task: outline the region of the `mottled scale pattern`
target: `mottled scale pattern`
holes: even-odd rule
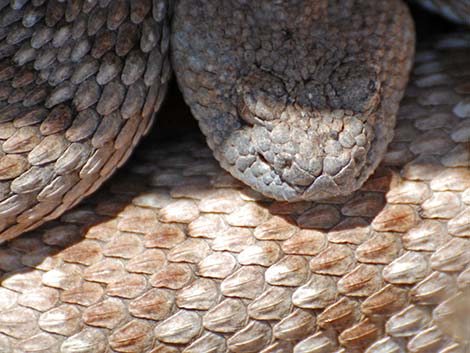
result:
[[[12,0],[0,2],[0,242],[11,238],[48,220],[56,218],[83,198],[94,191],[127,159],[137,142],[150,126],[153,114],[160,104],[165,94],[170,71],[168,58],[169,42],[168,4],[166,0],[85,0],[61,0],[39,1]]]
[[[444,16],[450,20],[468,25],[470,25],[470,0],[416,0],[422,5],[428,9]]]
[[[143,144],[132,163],[117,174],[105,188],[57,220],[0,246],[0,349],[1,353],[26,352],[144,352],[161,353],[192,352],[399,353],[465,353],[469,349],[470,229],[470,36],[457,35],[434,40],[434,48],[422,49],[417,55],[413,78],[401,107],[395,137],[381,166],[359,192],[320,203],[288,203],[272,201],[247,188],[220,168],[200,139],[187,135],[182,143]]]

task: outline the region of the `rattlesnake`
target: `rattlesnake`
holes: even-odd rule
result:
[[[415,75],[402,104],[396,135],[381,167],[361,190],[351,195],[334,197],[321,203],[274,201],[252,191],[219,169],[200,142],[187,137],[183,143],[156,148],[143,145],[140,158],[95,197],[42,228],[0,247],[0,269],[3,273],[0,290],[0,352],[146,352],[342,352],[366,351],[371,352],[464,352],[469,336],[464,325],[468,283],[470,159],[468,149],[468,35],[455,35],[436,42],[434,50],[424,49],[418,53]],[[1,132],[17,139],[9,145],[24,146],[24,141],[43,146],[34,154],[5,154],[9,167],[1,171],[12,174],[24,167],[24,155],[58,164],[73,171],[72,176],[57,176],[52,184],[32,194],[43,203],[30,209],[32,198],[19,193],[2,202],[2,211],[14,217],[4,217],[3,240],[58,215],[100,184],[130,152],[126,145],[138,142],[129,132],[137,128],[136,137],[146,131],[154,104],[160,105],[169,76],[169,62],[157,55],[167,52],[169,38],[164,25],[160,34],[150,33],[146,39],[162,37],[157,50],[142,39],[157,66],[142,68],[142,57],[130,49],[120,82],[110,81],[107,97],[93,102],[101,113],[109,110],[117,93],[122,100],[148,89],[145,114],[133,115],[137,105],[127,104],[109,115],[123,120],[98,120],[89,114],[65,132],[66,143],[62,134],[74,110],[62,105],[46,118],[40,108],[22,110],[18,104],[41,98],[41,81],[32,95],[29,69],[14,73],[9,65],[1,70],[12,83],[4,109],[14,116]],[[133,24],[145,10],[145,0],[132,3],[129,21],[123,20],[117,43],[130,45]],[[99,176],[92,173],[96,165],[87,161],[79,174],[86,177],[74,187],[79,171],[74,169],[86,148],[96,148],[93,156],[109,155]],[[79,56],[88,44],[78,39],[69,52],[83,76],[95,63]],[[154,20],[167,21],[160,2],[155,1],[151,19],[140,16],[142,32],[155,30]],[[48,169],[34,168],[32,173],[14,188],[39,185]],[[93,100],[93,83],[87,80],[73,104],[90,104]],[[98,27],[103,15],[87,2],[89,17],[87,25]],[[109,44],[110,31],[104,31],[91,52]],[[113,74],[117,60],[111,57],[100,79]],[[54,187],[66,182],[73,189],[63,197],[58,209],[55,200],[67,190]],[[38,53],[23,43],[18,59]],[[51,70],[48,75],[72,75],[64,65]],[[54,97],[64,97],[72,91],[61,84]],[[16,31],[7,38],[28,38],[28,33]],[[74,7],[56,2],[70,17]],[[195,81],[202,92],[208,83],[202,78]],[[38,131],[52,137],[35,140]],[[150,80],[157,70],[163,80]],[[50,49],[37,56],[46,61]],[[123,96],[121,86],[131,83]],[[11,21],[12,15],[2,17],[2,21]],[[12,2],[12,6],[27,6],[20,2]],[[118,8],[124,2],[110,2]]]
[[[2,59],[2,106],[0,112],[3,135],[3,156],[0,162],[2,200],[0,204],[0,238],[6,240],[57,217],[92,192],[129,157],[133,147],[150,126],[154,110],[159,108],[173,67],[186,100],[207,138],[207,143],[223,167],[256,190],[276,199],[289,201],[312,200],[351,193],[360,186],[378,165],[393,134],[396,113],[412,63],[414,43],[413,23],[407,8],[401,0],[372,2],[365,0],[337,2],[325,1],[249,2],[237,0],[187,2],[106,0],[105,1],[52,1],[5,1],[2,11],[3,46],[0,50]],[[174,20],[171,30],[172,66],[169,59],[170,33],[169,16]]]

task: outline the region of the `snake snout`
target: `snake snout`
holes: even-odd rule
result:
[[[352,193],[364,182],[364,175],[369,175],[366,157],[374,138],[375,112],[379,103],[380,84],[377,79],[378,72],[372,67],[356,61],[343,63],[331,72],[329,83],[323,83],[314,79],[293,85],[288,81],[271,73],[256,68],[239,80],[237,87],[237,111],[242,124],[240,130],[229,138],[226,150],[236,175],[242,177],[259,191],[276,199],[291,201],[304,200],[319,200],[329,197]]]
[[[370,173],[370,167],[367,163],[367,156],[375,136],[373,125],[375,119],[374,115],[355,114],[347,110],[333,110],[313,111],[295,104],[287,103],[279,119],[260,119],[257,113],[255,123],[242,126],[225,141],[221,159],[229,164],[227,168],[236,176],[242,178],[255,189],[275,199],[289,201],[312,200],[321,200],[329,197],[349,194],[358,189]],[[255,108],[263,105],[253,102]]]
[[[280,183],[286,189],[295,190],[294,195],[289,197],[287,201],[304,200],[319,200],[328,197],[349,194],[356,190],[360,185],[366,162],[366,156],[374,136],[373,130],[366,121],[361,121],[356,115],[348,115],[343,111],[325,111],[311,116],[298,117],[298,121],[282,121],[270,130],[261,126],[254,127],[253,132],[256,149],[258,154],[263,157],[252,165],[258,170],[262,170],[257,164],[262,165],[267,172],[262,177],[265,182],[264,189],[268,190],[276,189],[269,185],[275,182]],[[284,194],[280,195],[274,194],[273,198],[284,199]]]

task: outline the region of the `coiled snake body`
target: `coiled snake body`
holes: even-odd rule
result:
[[[395,135],[381,166],[359,191],[352,193],[376,167],[391,137],[394,118],[410,66],[413,38],[406,8],[399,2],[344,2],[340,8],[333,2],[288,1],[283,3],[234,1],[177,3],[173,28],[173,61],[183,93],[223,168],[279,202],[252,190],[221,170],[197,138],[187,137],[183,143],[157,147],[144,144],[136,157],[106,188],[57,220],[20,237],[13,237],[59,215],[92,192],[127,159],[163,99],[170,74],[168,13],[172,8],[164,1],[1,1],[0,136],[3,145],[0,157],[0,239],[9,241],[0,247],[0,352],[447,352],[465,352],[469,345],[468,319],[470,271],[470,237],[469,60],[470,38],[465,34],[449,36],[418,52],[413,76],[399,113]],[[329,17],[350,18],[349,39],[343,43],[335,31],[342,22],[326,21]],[[371,22],[353,16],[358,8],[375,16]],[[281,200],[314,199],[331,195],[327,200],[288,203]],[[296,151],[294,147],[306,136],[311,143]],[[311,19],[324,25],[313,31]],[[290,18],[288,8],[302,9]],[[247,44],[240,52],[235,51],[239,42]],[[302,27],[315,38],[303,37]],[[295,52],[294,59],[282,59],[290,52]],[[328,53],[327,42],[337,48]]]

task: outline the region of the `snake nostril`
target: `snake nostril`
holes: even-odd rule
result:
[[[264,164],[269,165],[270,165],[270,163],[263,154],[258,152],[257,155],[257,156],[261,162],[262,161]]]

